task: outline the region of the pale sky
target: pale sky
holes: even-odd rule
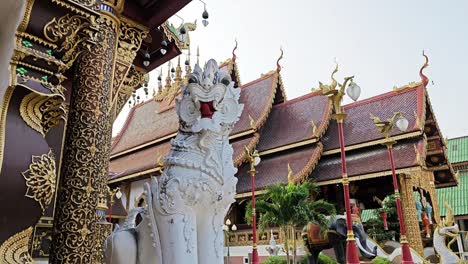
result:
[[[395,85],[401,86],[411,81],[420,81],[418,72],[424,60],[421,55],[423,48],[430,59],[430,67],[425,71],[431,81],[428,90],[436,117],[444,136],[449,138],[468,135],[467,109],[468,95],[465,78],[468,74],[468,0],[437,1],[433,0],[352,0],[292,0],[288,1],[272,0],[206,0],[210,24],[205,28],[201,23],[202,3],[195,0],[178,13],[187,22],[198,19],[198,29],[190,34],[192,49],[192,63],[195,59],[196,45],[200,46],[201,63],[212,57],[220,62],[231,57],[235,38],[240,43],[236,53],[242,84],[246,83],[275,68],[280,46],[284,48],[284,59],[280,62],[283,67],[281,72],[288,100],[307,93],[321,81],[327,83],[336,58],[340,66],[339,81],[345,76],[353,75],[363,91],[360,100],[392,90]],[[117,134],[129,110],[128,103],[115,122],[113,134]],[[157,69],[150,74],[150,88],[156,87]],[[172,17],[173,24],[179,24],[182,20]]]

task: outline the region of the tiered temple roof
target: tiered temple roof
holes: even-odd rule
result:
[[[439,204],[443,204],[444,200],[453,208],[453,212],[456,217],[462,219],[468,219],[468,136],[463,137],[448,139],[448,156],[453,165],[454,170],[457,171],[459,185],[454,187],[439,189],[437,191],[437,196]],[[440,215],[445,216],[446,214],[446,208],[442,206],[440,208]]]
[[[250,150],[257,148],[263,161],[257,166],[256,187],[260,190],[273,183],[287,182],[288,174],[292,174],[297,182],[309,178],[323,185],[341,182],[341,166],[336,122],[331,120],[331,106],[327,97],[323,96],[321,91],[315,91],[298,98],[286,100],[279,67],[274,70],[249,83],[242,85],[240,103],[244,104],[244,110],[240,119],[232,131],[230,138],[234,148],[234,161],[239,170],[237,174],[238,180],[237,191],[239,197],[250,193],[250,178],[245,160],[244,146]],[[437,188],[457,184],[455,175],[446,155],[446,144],[435,120],[424,82],[417,82],[387,93],[343,106],[349,117],[344,121],[344,130],[350,181],[391,175],[386,148],[380,144],[386,140],[377,130],[370,116],[372,114],[383,119],[389,118],[397,111],[402,112],[409,122],[409,129],[405,133],[394,129],[391,133],[391,138],[398,141],[394,148],[397,172],[411,171],[416,168],[423,168],[434,172],[434,183]],[[174,107],[158,112],[160,104],[152,100],[133,107],[121,133],[116,138],[113,145],[110,169],[111,173],[110,184],[145,177],[151,173],[157,173],[162,167],[161,159],[169,150],[169,141],[177,133],[177,118]],[[239,75],[234,57],[222,65],[230,72],[237,84],[239,84]]]

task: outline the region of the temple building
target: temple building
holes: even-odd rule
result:
[[[286,89],[281,77],[281,66],[248,83],[241,84],[234,52],[233,57],[220,65],[229,72],[236,85],[241,88],[240,103],[244,104],[244,112],[229,136],[234,149],[233,161],[238,170],[236,175],[238,179],[236,201],[226,217],[239,228],[229,236],[232,260],[249,260],[252,242],[252,229],[244,220],[246,201],[251,199],[251,179],[244,149],[257,150],[262,160],[256,168],[256,195],[261,195],[269,184],[288,183],[288,175],[293,176],[295,183],[307,180],[316,182],[321,187],[321,195],[327,200],[335,204],[339,213],[344,212],[340,152],[336,122],[331,120],[332,107],[329,100],[319,89],[294,99],[287,100]],[[422,81],[395,88],[386,93],[346,105],[343,109],[349,114],[344,123],[344,129],[351,197],[356,200],[361,209],[380,207],[373,197],[383,198],[393,192],[391,171],[386,147],[381,145],[386,140],[374,125],[371,114],[384,119],[390,118],[396,112],[400,112],[409,120],[409,129],[404,132],[395,129],[391,131],[391,139],[398,142],[394,147],[395,162],[400,186],[406,227],[410,246],[423,256],[424,243],[417,215],[417,210],[413,195],[414,191],[419,191],[434,208],[433,223],[441,222],[435,189],[457,185],[458,180],[447,157],[447,145],[438,126],[429,98],[423,69],[426,64],[420,70]],[[125,193],[121,200],[116,202],[113,208],[113,218],[124,217],[126,211],[144,203],[142,186],[153,176],[159,176],[164,167],[163,157],[169,152],[171,139],[175,136],[179,126],[174,101],[185,81],[179,65],[174,81],[168,76],[164,87],[161,80],[158,91],[153,99],[138,104],[132,108],[122,129],[112,142],[109,183],[111,189],[118,187]],[[280,244],[283,238],[276,229],[258,235],[259,253],[262,257],[269,256],[265,248],[272,234]],[[296,236],[300,238],[300,229]]]
[[[184,24],[177,28],[166,21],[191,1],[183,0],[2,0],[0,31],[2,42],[0,49],[0,68],[2,76],[0,91],[2,98],[0,140],[0,263],[29,263],[50,258],[51,263],[102,263],[101,247],[110,229],[103,216],[109,205],[107,185],[112,123],[135,89],[142,87],[147,83],[147,73],[180,54],[188,47],[188,31],[194,30],[197,25]]]
[[[467,234],[468,228],[468,136],[463,137],[448,139],[448,156],[454,169],[457,173],[458,181],[458,186],[451,187],[447,188],[437,189],[437,196],[439,204],[443,204],[445,201],[450,204],[453,208],[455,219],[461,231],[457,241],[458,245],[458,249],[462,252],[465,252],[461,259],[468,260],[468,238]],[[440,215],[445,217],[447,213],[445,207],[440,207]]]

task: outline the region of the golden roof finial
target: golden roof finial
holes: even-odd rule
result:
[[[279,58],[277,60],[277,64],[276,62],[277,66],[277,70],[278,74],[280,72],[282,67],[281,66],[279,63],[280,61],[283,57],[284,52],[283,51],[282,47],[280,47],[280,49],[281,53]]]
[[[162,68],[160,71],[160,74],[158,78],[158,94],[161,93],[163,88],[162,83],[163,76],[162,72]]]
[[[234,63],[237,57],[235,53],[236,49],[237,51],[238,43],[236,38],[235,41],[235,46],[233,50],[232,51],[232,60]]]
[[[169,90],[170,89],[172,85],[171,74],[171,62],[169,62],[168,66],[168,70],[166,79],[166,83],[164,87],[165,92]]]
[[[288,164],[288,184],[294,184],[294,174],[289,163]]]
[[[423,73],[423,70],[429,66],[429,59],[427,55],[425,55],[424,49],[422,53],[422,54],[425,58],[425,63],[423,65],[420,69],[419,74],[421,78],[422,84],[423,82],[424,87],[426,87],[429,81],[428,77]]]
[[[180,55],[178,58],[178,63],[176,67],[175,77],[174,79],[175,83],[179,83],[182,79],[182,69],[180,63]]]

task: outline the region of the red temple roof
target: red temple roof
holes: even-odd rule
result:
[[[163,112],[157,112],[160,105],[153,100],[149,100],[132,108],[128,117],[122,130],[116,138],[112,147],[111,155],[114,155],[142,145],[149,142],[156,140],[175,133],[177,131],[179,124],[178,117],[174,108]]]
[[[350,152],[347,152],[346,157],[347,162],[348,174],[351,180],[354,177],[372,174],[382,172],[388,172],[391,170],[389,160],[387,148],[385,146],[377,145],[371,148],[365,148]],[[421,138],[414,139],[409,139],[395,145],[393,149],[396,169],[408,168],[422,165],[425,146],[425,140]],[[325,156],[321,158],[320,163],[311,175],[312,179],[320,183],[325,181],[340,180],[342,179],[341,163],[341,158],[339,154],[337,155]]]
[[[329,124],[331,111],[331,106],[327,97],[321,95],[320,92],[315,92],[274,106],[264,126],[261,131],[261,139],[257,148],[260,152],[280,147],[315,138],[319,139],[326,130]],[[315,125],[315,130],[313,125]]]
[[[290,164],[296,181],[310,177],[322,184],[341,180],[341,172],[337,128],[336,121],[330,121],[331,107],[329,100],[319,90],[286,102],[280,72],[273,71],[241,87],[240,103],[244,104],[244,110],[230,137],[234,152],[233,159],[235,165],[240,169],[236,175],[239,179],[237,193],[250,192],[250,178],[245,160],[244,148],[259,150],[262,160],[258,167],[257,182],[257,189],[262,189],[270,184],[287,182],[288,164]],[[383,120],[391,117],[394,112],[401,112],[409,122],[409,129],[405,133],[394,129],[391,134],[392,138],[399,141],[394,148],[397,169],[420,167],[433,170],[436,185],[456,183],[452,167],[447,159],[439,128],[433,114],[424,84],[417,83],[351,104],[342,107],[348,115],[344,123],[345,140],[350,178],[361,179],[388,175],[389,167],[386,148],[379,145],[385,141],[371,119],[371,113]],[[161,113],[156,113],[157,103],[152,101],[137,108],[129,115],[129,119],[137,119],[141,121],[130,121],[125,125],[122,134],[115,141],[113,153],[139,147],[143,149],[129,156],[111,159],[111,171],[116,172],[112,179],[117,180],[129,175],[143,172],[152,168],[157,168],[155,150],[165,143],[165,151],[169,151],[169,140],[177,130],[177,117],[173,108]],[[237,82],[238,74],[234,60],[229,60],[220,66],[226,67]],[[439,163],[430,163],[437,156]],[[127,146],[119,145],[119,141],[124,141]],[[132,170],[124,170],[131,164]],[[127,132],[136,128],[141,131]]]
[[[276,93],[278,84],[278,75],[275,71],[271,73],[267,74],[256,80],[242,86],[242,90],[239,101],[240,103],[244,104],[244,109],[240,118],[233,129],[230,135],[234,135],[251,129],[256,130],[262,126],[266,120],[271,110]]]
[[[398,91],[393,91],[344,106],[344,110],[348,115],[344,122],[344,127],[345,145],[348,146],[374,141],[384,137],[377,129],[370,116],[372,114],[384,120],[392,117],[394,112],[401,112],[409,122],[409,126],[408,131],[404,132],[399,131],[395,126],[391,133],[392,136],[419,131],[422,133],[422,128],[424,117],[425,96],[424,87],[421,85],[414,88],[409,88]],[[324,149],[326,151],[339,148],[338,134],[336,122],[331,122],[330,126],[323,139]]]
[[[288,182],[288,164],[290,165],[295,181],[298,182],[307,177],[312,171],[316,165],[320,157],[322,150],[322,144],[316,144],[312,147],[309,147],[287,152],[280,155],[270,155],[266,157],[262,157],[262,160],[256,168],[258,172],[255,178],[256,186],[256,190],[260,190],[263,189],[269,185]],[[238,178],[237,189],[237,193],[251,192],[251,177],[249,173],[250,167],[249,163],[244,163],[239,169],[236,175]]]

